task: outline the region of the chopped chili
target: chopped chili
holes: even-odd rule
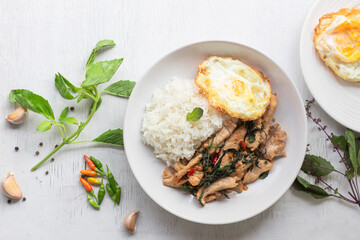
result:
[[[212,164],[213,165],[215,165],[218,159],[218,154],[216,154],[213,159]]]
[[[240,146],[242,151],[245,151],[246,149],[246,145],[245,145],[244,141],[240,141]]]
[[[188,173],[188,175],[193,175],[195,171],[195,168],[194,168],[190,169],[190,171]]]

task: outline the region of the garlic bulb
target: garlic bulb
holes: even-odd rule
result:
[[[14,177],[14,173],[11,172],[10,171],[2,181],[1,184],[1,189],[4,194],[8,197],[14,199],[21,199],[23,196],[21,190]]]
[[[125,227],[129,232],[134,233],[136,229],[135,225],[139,211],[134,211],[136,210],[132,211],[125,217],[124,221],[124,225]]]
[[[21,106],[15,110],[15,111],[10,114],[6,116],[6,118],[10,123],[15,124],[19,124],[23,122],[25,122],[24,121],[28,115],[28,111],[25,107]]]

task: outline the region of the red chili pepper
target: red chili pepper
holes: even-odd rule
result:
[[[245,151],[246,150],[246,146],[244,142],[242,141],[240,141],[240,146],[242,151]]]
[[[93,190],[91,185],[84,179],[81,177],[80,176],[80,181],[88,192],[92,191]]]
[[[81,177],[80,176],[80,181],[85,188],[95,199],[97,202],[97,199],[94,191],[91,185],[86,180]]]
[[[217,153],[214,157],[213,162],[212,160],[212,165],[215,165],[218,159],[218,155]]]
[[[97,176],[97,172],[93,170],[81,170],[80,173],[86,176],[88,176],[92,177]]]
[[[84,157],[87,163],[90,168],[90,169],[94,169],[96,166],[90,158],[86,155],[84,155]]]
[[[192,168],[188,173],[188,175],[193,175],[195,171],[195,168]]]

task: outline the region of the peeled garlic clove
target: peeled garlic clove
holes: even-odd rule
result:
[[[21,199],[23,196],[21,190],[14,177],[14,173],[10,172],[9,172],[3,180],[2,179],[1,186],[2,192],[8,197],[14,199]]]
[[[125,217],[124,222],[124,226],[129,232],[134,233],[136,229],[135,225],[139,211],[134,211],[136,210],[132,211]]]
[[[6,116],[6,118],[10,123],[15,124],[19,124],[23,122],[26,118],[28,115],[28,111],[25,107],[21,106],[20,106],[12,113]]]

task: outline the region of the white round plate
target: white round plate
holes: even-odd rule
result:
[[[265,210],[277,201],[289,188],[297,175],[302,163],[306,147],[307,133],[306,118],[302,100],[296,88],[279,66],[266,56],[256,50],[240,44],[220,41],[210,41],[192,44],[179,49],[162,58],[151,67],[137,84],[128,102],[124,125],[124,135],[125,149],[130,166],[137,180],[145,192],[158,204],[166,210],[184,219],[195,222],[209,224],[224,224],[236,222],[249,218]],[[207,204],[203,208],[199,203],[196,198],[180,190],[167,187],[162,185],[162,172],[166,166],[164,162],[154,157],[153,149],[143,143],[142,136],[140,131],[146,103],[150,100],[154,91],[163,87],[173,76],[194,79],[197,73],[197,66],[209,55],[228,56],[241,60],[263,72],[265,76],[269,77],[274,92],[278,94],[278,105],[275,115],[277,121],[288,134],[286,150],[288,157],[275,160],[273,168],[266,179],[257,181],[249,185],[249,189],[240,194],[230,194],[230,200],[224,199]]]
[[[319,0],[315,2],[308,15],[303,26],[300,43],[300,57],[301,65],[305,81],[310,91],[316,100],[325,111],[334,119],[343,125],[360,133],[360,84],[346,81],[336,76],[330,68],[326,66],[316,52],[313,41],[313,35],[315,26],[318,24],[320,18],[327,13],[335,12],[342,8],[350,8],[356,6],[360,6],[360,0]]]

